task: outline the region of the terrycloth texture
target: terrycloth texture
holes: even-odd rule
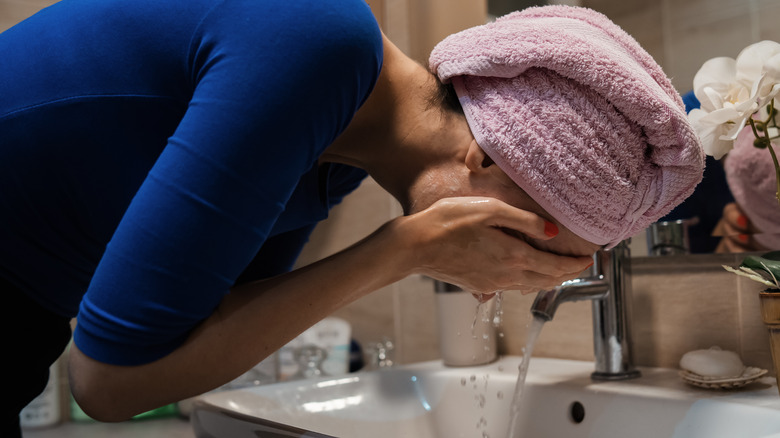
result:
[[[755,138],[751,128],[746,127],[739,135],[735,141],[734,148],[726,157],[724,166],[729,187],[736,202],[752,223],[762,232],[753,236],[754,240],[768,249],[780,249],[780,206],[775,198],[776,188],[776,179],[774,166],[769,150],[756,148],[753,144]],[[780,147],[774,143],[774,150],[780,154]]]
[[[532,7],[503,17],[494,22],[452,35],[435,47],[430,58],[430,68],[444,83],[452,81],[477,143],[519,186],[567,228],[588,241],[610,247],[640,231],[666,214],[691,194],[703,176],[704,154],[697,137],[687,120],[681,98],[657,64],[631,37],[601,14],[588,9],[563,6]]]

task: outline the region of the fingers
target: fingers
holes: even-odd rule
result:
[[[737,253],[762,250],[762,248],[752,237],[752,235],[759,232],[752,224],[747,217],[736,203],[729,203],[724,207],[722,219],[719,223],[716,232],[712,235],[718,235],[723,237],[716,251],[721,252]]]
[[[557,225],[532,212],[514,207],[504,202],[494,198],[480,197],[463,197],[459,198],[449,198],[443,199],[434,204],[434,208],[445,208],[451,210],[452,215],[463,215],[475,212],[481,212],[483,224],[497,228],[513,230],[532,238],[546,240],[555,237],[559,232]]]
[[[736,203],[728,203],[723,210],[723,218],[725,222],[725,235],[742,234],[747,234],[750,230],[750,225],[747,216],[744,214]]]
[[[550,277],[554,279],[566,277],[573,275],[577,276],[593,264],[593,260],[592,256],[564,256],[540,250],[526,244],[519,256],[522,260],[522,268],[545,277]],[[522,249],[518,247],[518,252]]]
[[[495,227],[519,232],[533,238],[545,240],[551,239],[559,234],[559,229],[555,223],[548,221],[534,213],[514,207],[501,201],[493,199],[494,204],[493,207],[495,209],[492,218],[492,225]]]

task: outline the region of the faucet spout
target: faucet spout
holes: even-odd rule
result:
[[[559,305],[565,302],[569,302],[598,299],[603,298],[608,292],[609,286],[602,276],[594,278],[579,278],[565,282],[553,289],[539,292],[534,302],[531,310],[532,314],[547,321],[552,320]]]
[[[613,249],[598,251],[594,256],[594,263],[588,276],[568,281],[551,290],[539,292],[530,310],[534,316],[548,321],[552,320],[559,305],[566,302],[592,300],[595,366],[595,371],[590,377],[595,380],[623,380],[639,377],[640,373],[634,368],[631,347],[629,318],[631,290],[630,253],[628,242],[624,240]]]

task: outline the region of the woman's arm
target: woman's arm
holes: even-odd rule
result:
[[[239,286],[224,298],[215,312],[193,331],[182,346],[170,354],[154,362],[137,366],[108,365],[89,358],[74,346],[70,356],[70,378],[73,395],[88,415],[103,421],[119,421],[153,408],[206,392],[231,380],[250,368],[316,322],[347,304],[375,290],[415,273],[425,274],[461,285],[479,293],[531,285],[545,289],[577,275],[592,261],[590,257],[564,257],[538,251],[524,242],[500,230],[504,228],[516,230],[534,238],[546,239],[544,220],[532,213],[516,209],[502,202],[487,198],[452,198],[440,201],[425,211],[393,220],[365,239],[345,250],[310,266],[267,280]]]

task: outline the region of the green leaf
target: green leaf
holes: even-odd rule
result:
[[[745,258],[740,266],[748,268],[754,271],[766,274],[765,277],[776,282],[780,277],[780,251],[773,251],[759,256],[748,256]]]

